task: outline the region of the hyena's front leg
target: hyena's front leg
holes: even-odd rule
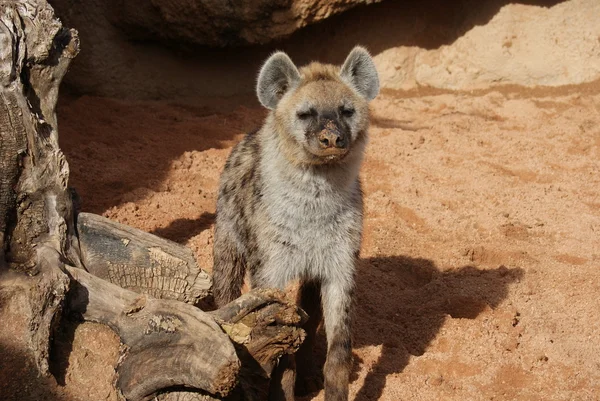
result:
[[[322,319],[321,282],[314,280],[301,283],[298,299],[298,303],[303,310],[308,314],[308,320],[303,327],[306,332],[306,338],[295,355],[297,375],[296,382],[296,387],[298,395],[305,395],[311,393],[320,389],[322,384],[322,377],[319,370],[318,372],[313,358],[313,351],[318,327]]]
[[[352,365],[351,316],[353,286],[348,279],[338,281],[330,280],[323,283],[322,290],[323,309],[325,328],[327,340],[327,356],[324,368],[325,396],[325,401],[347,401],[350,372]]]
[[[245,261],[242,254],[231,239],[231,233],[225,232],[219,226],[219,220],[216,226],[213,253],[214,260],[213,271],[213,294],[217,307],[221,307],[237,298],[241,295],[241,290],[245,275]]]

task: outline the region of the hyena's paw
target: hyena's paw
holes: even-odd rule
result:
[[[306,374],[301,374],[298,372],[296,379],[295,393],[299,396],[303,396],[318,392],[324,387],[324,379],[323,374],[320,370],[316,369],[311,372]]]

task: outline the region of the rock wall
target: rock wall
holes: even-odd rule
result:
[[[189,0],[127,2],[123,0],[50,0],[66,24],[80,30],[81,50],[65,80],[65,87],[76,93],[135,99],[194,99],[246,94],[252,99],[256,74],[261,63],[273,50],[285,50],[298,65],[314,60],[339,64],[355,44],[365,45],[373,53],[385,88],[406,90],[423,86],[447,89],[467,90],[507,84],[555,86],[580,83],[600,78],[600,2],[596,0],[522,0],[514,4],[509,0],[423,0],[418,2],[394,0],[375,2],[368,0],[304,0],[250,1],[238,9],[228,8],[225,1]],[[236,46],[209,47],[200,43],[216,45],[236,42]],[[193,8],[192,3],[206,8]]]
[[[167,43],[171,42],[216,46],[262,44],[287,37],[299,28],[322,20],[360,4],[371,4],[382,0],[264,0],[242,1],[204,0],[143,0],[134,2],[125,0],[110,0],[106,13],[111,22],[138,40],[160,40]]]
[[[548,8],[518,4],[510,4],[502,7],[488,24],[481,26],[476,26],[453,43],[433,50],[428,50],[413,46],[401,46],[388,49],[377,55],[376,60],[382,76],[383,86],[395,89],[409,89],[419,86],[464,90],[485,88],[493,85],[512,84],[527,86],[555,86],[584,83],[600,78],[600,3],[596,0],[572,0]]]

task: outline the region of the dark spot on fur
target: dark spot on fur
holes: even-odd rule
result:
[[[262,189],[257,185],[256,184],[253,188],[253,197],[258,201],[261,197],[262,199]]]
[[[277,242],[281,245],[282,245],[287,248],[296,249],[298,249],[298,246],[293,244],[290,242],[286,240],[278,240]]]
[[[249,270],[251,276],[254,276],[260,269],[262,265],[261,261],[257,258],[252,258],[257,260],[253,260],[253,263],[250,263],[249,266],[250,269]]]
[[[227,196],[231,195],[231,193],[235,194],[238,188],[236,183],[234,182],[229,182],[224,185],[222,189],[222,194]]]
[[[254,176],[255,176],[256,166],[252,166],[252,167],[247,173],[243,175],[241,181],[241,185],[242,187],[246,187],[249,183],[253,182]]]
[[[350,352],[352,347],[351,340],[350,336],[342,335],[336,335],[330,342],[330,346],[329,346],[331,350],[336,350],[336,353],[339,353],[338,357],[347,358]]]
[[[229,197],[229,187],[228,185],[224,185],[221,189],[219,195],[220,197],[221,195],[224,199],[228,199]]]

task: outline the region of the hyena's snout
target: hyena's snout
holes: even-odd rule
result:
[[[336,124],[332,121],[328,121],[318,135],[319,145],[322,150],[328,150],[335,153],[344,153],[348,148],[349,142],[345,135],[340,131]]]
[[[320,133],[319,138],[319,142],[322,149],[332,148],[345,149],[347,148],[347,142],[343,136],[336,132],[332,131],[325,130]]]

